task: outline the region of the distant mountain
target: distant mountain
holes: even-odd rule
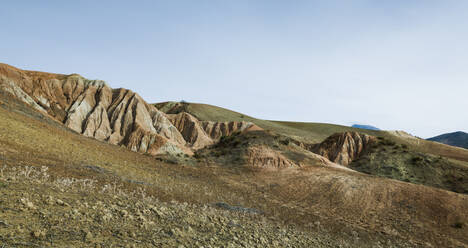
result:
[[[354,128],[366,129],[371,130],[380,130],[379,128],[369,125],[367,125],[355,124],[351,126]]]
[[[449,133],[430,138],[426,140],[434,141],[445,144],[464,148],[468,149],[468,133],[467,133],[459,131],[457,132]]]

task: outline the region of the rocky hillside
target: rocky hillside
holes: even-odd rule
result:
[[[359,157],[351,162],[348,167],[354,170],[369,174],[390,178],[402,181],[425,185],[464,194],[468,194],[468,167],[457,161],[445,158],[441,156],[436,156],[415,151],[410,149],[408,145],[396,143],[382,137],[378,137],[377,141],[370,144],[365,151],[363,151]]]
[[[345,167],[333,162],[326,158],[312,152],[307,149],[308,146],[285,136],[269,131],[253,130],[249,132],[235,133],[234,135],[222,137],[218,142],[212,145],[196,151],[195,158],[202,162],[228,165],[247,165],[251,168],[255,168],[271,170],[304,168],[310,166],[323,166],[329,168],[336,168],[342,170],[351,171]]]
[[[208,246],[219,247],[227,245],[234,247],[251,247],[258,245],[265,247],[285,247],[284,243],[287,242],[287,247],[328,247],[328,241],[338,245],[345,242],[340,240],[332,241],[322,234],[313,237],[295,227],[278,227],[270,220],[265,220],[258,210],[239,207],[221,203],[203,206],[177,202],[165,203],[146,195],[143,189],[131,192],[108,185],[100,186],[97,181],[88,179],[74,180],[70,178],[62,178],[50,181],[46,166],[39,169],[28,167],[17,170],[3,168],[0,177],[0,196],[2,216],[0,223],[0,243],[13,247],[109,247],[117,246],[130,247],[193,247]]]
[[[195,150],[215,143],[223,136],[229,136],[235,133],[257,130],[263,130],[252,123],[243,121],[239,122],[233,122],[235,121],[226,122],[200,121],[191,115],[185,112],[182,112],[178,114],[167,114],[173,124],[180,132],[184,138]]]
[[[441,143],[453,146],[455,146],[463,148],[468,149],[468,133],[463,132],[459,131],[460,132],[456,132],[444,134],[431,138],[427,139],[427,140]]]
[[[449,155],[456,149],[458,157],[465,158],[463,149],[421,140],[396,133],[387,139],[384,132],[364,130],[368,137],[351,128],[326,124],[264,121],[216,108],[205,109],[206,105],[183,104],[187,109],[168,114],[164,106],[149,106],[135,94],[123,89],[111,89],[103,83],[89,81],[77,75],[62,75],[24,71],[3,65],[0,95],[0,208],[0,243],[12,247],[228,247],[464,247],[468,242],[466,224],[468,220],[468,195],[449,191],[463,192],[467,177],[461,173],[466,166],[462,160],[439,158],[414,149],[430,143],[428,149],[443,147]],[[146,156],[135,151],[146,151],[146,153],[157,154],[172,152],[183,156]],[[67,80],[84,81],[68,86]],[[197,107],[198,113],[193,115],[190,106]],[[327,158],[349,165],[339,165]],[[121,142],[112,145],[114,137]],[[171,149],[162,148],[171,143]]]
[[[346,132],[344,133],[338,133],[331,136],[321,143],[316,146],[312,148],[312,151],[327,158],[332,161],[345,166],[349,164],[353,161],[357,159],[372,143],[376,141],[375,137],[355,132]]]
[[[77,74],[64,75],[29,71],[25,71],[0,63],[0,89],[13,95],[20,100],[29,104],[37,110],[80,134],[116,145],[122,145],[132,150],[153,155],[169,153],[170,154],[193,154],[192,149],[197,149],[212,143],[224,135],[228,135],[233,132],[256,129],[253,124],[245,122],[218,123],[214,122],[200,122],[193,117],[187,115],[173,116],[169,117],[154,106],[147,103],[136,93],[126,89],[112,89],[104,81],[96,80],[88,80]]]

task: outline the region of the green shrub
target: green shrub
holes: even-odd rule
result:
[[[200,159],[202,156],[202,154],[201,154],[197,152],[196,152],[193,157],[196,159]]]
[[[460,221],[455,222],[452,226],[452,227],[459,229],[463,228],[464,227],[464,223]]]
[[[411,162],[412,164],[416,164],[423,161],[423,158],[419,157],[413,157],[412,159],[411,157]]]

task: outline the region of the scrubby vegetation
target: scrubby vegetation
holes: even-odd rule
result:
[[[378,137],[378,142],[373,145],[366,153],[357,160],[350,164],[350,168],[369,174],[386,177],[412,183],[427,185],[461,193],[468,193],[468,181],[462,178],[468,178],[468,167],[460,165],[448,159],[439,156],[435,156],[409,150],[408,145],[404,144],[398,144],[383,137]]]

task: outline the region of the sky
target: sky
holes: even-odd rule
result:
[[[262,119],[330,123],[346,125],[368,124],[387,130],[404,130],[414,135],[425,138],[448,132],[468,130],[468,1],[395,0],[391,1],[364,0],[336,1],[217,0],[115,1],[52,1],[21,0],[2,3],[0,10],[0,61],[23,69],[69,74],[78,73],[89,79],[103,79],[113,88],[130,88],[150,103],[182,100],[216,105]]]

